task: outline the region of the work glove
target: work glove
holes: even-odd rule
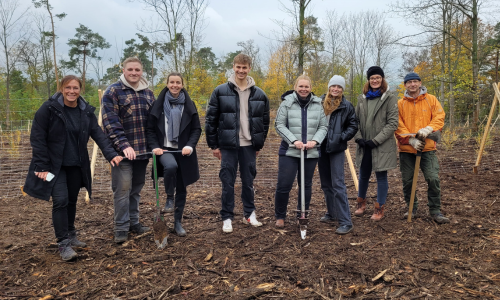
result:
[[[418,151],[422,151],[424,148],[425,144],[426,143],[415,137],[410,137],[409,142],[410,145]]]
[[[373,149],[377,147],[377,146],[373,140],[367,140],[369,141],[365,141],[366,148],[367,146],[369,149]]]
[[[362,148],[366,147],[365,146],[366,141],[364,139],[360,138],[358,139],[356,139],[355,142]]]
[[[433,132],[433,128],[431,126],[427,126],[427,127],[422,128],[417,132],[415,137],[420,140],[424,142],[428,135]]]

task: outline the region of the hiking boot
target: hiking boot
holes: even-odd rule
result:
[[[417,210],[415,207],[412,211],[412,219],[415,218],[417,218],[418,217]],[[408,219],[408,206],[404,215],[405,220],[407,217]]]
[[[76,230],[75,231],[71,231],[68,233],[68,237],[71,241],[71,244],[69,245],[76,247],[86,247],[87,245],[86,243],[79,241],[77,237]]]
[[[363,216],[366,209],[366,198],[357,197],[357,208],[355,212],[354,211],[354,215],[359,217]]]
[[[335,219],[328,214],[325,214],[324,216],[320,218],[320,222],[327,223],[335,223],[336,221]]]
[[[126,242],[128,238],[128,232],[126,231],[116,231],[114,237],[114,242],[120,244]]]
[[[146,232],[150,231],[150,228],[142,225],[141,223],[137,223],[139,224],[132,225],[130,228],[130,232],[133,233],[138,234],[142,234]]]
[[[338,227],[335,233],[340,235],[344,235],[347,234],[353,230],[353,225],[342,225]]]
[[[164,212],[169,213],[174,212],[174,195],[167,195],[167,198],[166,203],[162,210]]]
[[[62,260],[65,261],[70,261],[77,258],[78,254],[71,248],[71,239],[68,238],[58,243],[58,249]]]
[[[275,225],[277,228],[283,228],[284,226],[284,220],[282,219],[277,219]]]
[[[174,224],[174,230],[178,236],[182,237],[186,236],[187,233],[186,232],[183,228],[181,222],[182,221],[175,221]]]
[[[257,221],[255,211],[253,211],[249,218],[245,218],[243,219],[243,223],[253,225],[251,226],[258,227],[264,225],[261,222]]]
[[[449,219],[445,217],[442,213],[438,213],[434,214],[431,214],[431,217],[436,223],[441,224],[449,223],[450,221]]]
[[[374,211],[373,215],[371,216],[371,220],[376,221],[380,221],[384,216],[384,206],[386,205],[381,205],[377,202],[375,202]]]
[[[231,233],[233,230],[232,225],[232,221],[231,219],[227,219],[223,221],[223,229],[222,227],[223,232],[227,233]]]

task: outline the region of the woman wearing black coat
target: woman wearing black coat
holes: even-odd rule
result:
[[[159,177],[163,176],[167,198],[163,212],[174,212],[174,230],[178,236],[185,236],[186,232],[182,226],[182,217],[186,201],[187,192],[186,187],[199,179],[199,167],[195,148],[201,135],[201,125],[196,107],[183,86],[183,79],[181,73],[170,73],[167,78],[167,85],[162,91],[150,109],[146,131],[146,136],[148,145],[156,155],[159,155],[157,162]],[[168,153],[168,151],[181,151],[181,153]]]
[[[76,205],[79,191],[81,187],[85,187],[91,197],[91,175],[87,144],[90,136],[97,143],[106,158],[113,165],[118,165],[122,159],[113,148],[109,140],[98,125],[94,107],[87,102],[80,96],[81,82],[79,78],[70,74],[61,80],[61,89],[42,105],[36,113],[33,122],[30,138],[32,149],[32,158],[23,191],[33,197],[48,201],[52,195],[53,204],[52,213],[52,219],[61,257],[65,261],[72,260],[78,256],[71,246],[84,247],[87,245],[77,239],[75,227]]]
[[[344,98],[343,91],[345,88],[345,79],[339,75],[335,75],[330,80],[328,84],[328,90],[323,102],[323,106],[328,122],[328,129],[327,136],[321,145],[321,154],[318,164],[322,191],[324,192],[327,209],[327,213],[319,220],[326,223],[331,222],[338,221],[339,225],[336,231],[337,234],[348,234],[353,228],[345,183],[344,168],[345,156],[344,152],[347,148],[347,142],[354,137],[358,129],[358,123],[353,105]]]

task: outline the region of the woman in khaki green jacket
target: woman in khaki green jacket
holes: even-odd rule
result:
[[[358,103],[356,107],[356,114],[359,120],[359,129],[354,138],[357,144],[356,161],[356,165],[360,168],[359,175],[359,188],[357,202],[357,208],[353,215],[358,216],[363,216],[366,208],[366,195],[371,174],[373,170],[377,178],[377,202],[375,202],[374,212],[371,219],[375,221],[379,221],[383,218],[386,199],[388,192],[387,170],[393,169],[397,167],[397,148],[394,133],[398,126],[398,114],[397,97],[390,93],[383,70],[377,66],[371,66],[367,72],[367,81],[364,87],[362,96],[358,99]]]

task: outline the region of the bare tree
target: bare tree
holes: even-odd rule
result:
[[[10,80],[11,73],[14,68],[19,56],[16,50],[25,39],[30,30],[29,23],[25,21],[29,8],[24,8],[20,5],[19,0],[2,0],[0,3],[0,44],[4,53],[6,72],[6,123],[8,126],[10,119]]]

